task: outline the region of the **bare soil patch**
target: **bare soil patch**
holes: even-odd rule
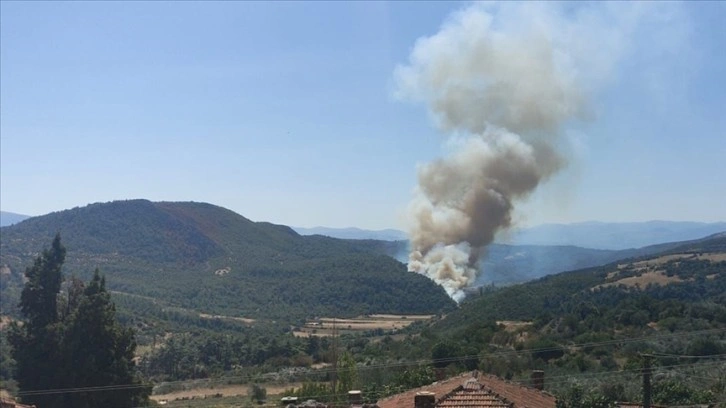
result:
[[[640,287],[644,288],[649,284],[654,284],[662,286],[677,282],[681,282],[683,280],[677,276],[667,276],[664,271],[657,270],[659,271],[654,271],[646,272],[638,276],[624,278],[617,281],[596,286],[595,288],[622,285],[629,287]]]
[[[528,326],[532,324],[531,322],[521,321],[510,321],[504,320],[495,322],[499,325],[504,325],[506,331],[510,332],[514,332],[524,327]]]
[[[156,401],[164,400],[171,401],[185,399],[212,397],[219,394],[225,397],[234,396],[247,396],[249,391],[250,384],[233,385],[191,389],[189,390],[177,391],[165,394],[152,395],[150,398]],[[302,383],[292,383],[283,385],[271,384],[261,384],[267,391],[268,396],[278,395],[291,388],[298,388],[302,386]]]
[[[377,319],[407,320],[428,320],[432,319],[435,315],[404,315],[382,314],[373,314],[367,317]]]
[[[201,313],[199,315],[200,318],[211,319],[222,319],[238,321],[248,324],[250,324],[255,323],[255,319],[239,317],[226,316],[222,315],[213,315]]]
[[[711,261],[712,262],[721,262],[726,261],[726,253],[708,253],[706,254],[700,254],[698,257],[699,261],[701,259],[706,259]]]

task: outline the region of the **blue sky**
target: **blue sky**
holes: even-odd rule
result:
[[[0,209],[36,215],[96,202],[135,198],[172,201],[202,201],[224,206],[252,219],[298,226],[402,228],[402,216],[416,186],[416,166],[442,155],[443,138],[425,107],[394,98],[394,69],[406,63],[417,38],[435,34],[449,14],[468,5],[454,2],[262,2],[1,2],[0,19]],[[726,40],[726,2],[679,3],[665,25],[633,32],[631,48],[593,94],[590,119],[567,126],[570,164],[517,210],[517,219],[525,225],[547,222],[669,220],[726,221],[726,56],[722,50]]]

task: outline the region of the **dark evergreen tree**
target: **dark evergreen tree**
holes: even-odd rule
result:
[[[135,376],[133,358],[136,345],[133,331],[122,327],[116,320],[115,308],[105,287],[105,281],[96,270],[91,281],[80,295],[81,284],[76,283],[69,288],[69,296],[63,307],[63,313],[59,314],[58,303],[62,280],[61,268],[65,257],[65,250],[57,234],[50,249],[43,252],[26,272],[27,281],[22,293],[20,307],[27,320],[23,325],[14,325],[10,333],[14,357],[17,362],[16,377],[23,401],[34,404],[40,408],[53,407],[69,407],[77,408],[107,406],[138,406],[148,401],[149,389],[141,384]]]
[[[65,258],[66,249],[60,244],[60,236],[56,235],[50,249],[44,250],[31,267],[27,268],[25,274],[27,281],[21,294],[20,309],[27,318],[23,325],[12,324],[8,339],[13,347],[13,356],[16,361],[16,371],[15,375],[20,391],[27,394],[22,399],[40,407],[60,406],[59,394],[39,394],[44,391],[57,389],[61,383],[62,369],[59,348],[63,326],[58,320],[57,299],[62,281],[61,268]]]
[[[136,346],[132,329],[122,327],[116,320],[115,307],[105,287],[105,281],[96,270],[92,279],[86,288],[78,306],[67,322],[62,347],[65,366],[69,367],[67,379],[70,387],[102,387],[117,386],[114,390],[95,391],[66,394],[65,406],[76,408],[110,406],[137,406],[144,402],[148,393],[135,377],[133,359]]]
[[[20,308],[22,312],[28,319],[27,326],[30,331],[43,329],[58,321],[57,299],[63,279],[61,269],[67,251],[60,242],[60,235],[57,233],[49,250],[45,250],[35,261],[34,265],[26,269],[25,275],[27,282],[21,294]]]

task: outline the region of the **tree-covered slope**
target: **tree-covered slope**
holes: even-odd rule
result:
[[[435,313],[454,305],[443,290],[424,277],[406,272],[405,266],[383,255],[378,255],[345,241],[321,236],[302,237],[288,227],[249,220],[227,209],[204,203],[149,202],[143,199],[94,204],[29,219],[19,224],[2,228],[0,238],[0,264],[2,268],[3,313],[12,313],[21,281],[22,272],[39,250],[59,231],[68,250],[66,271],[87,279],[96,266],[105,272],[111,290],[152,297],[174,305],[210,313],[258,318],[262,317],[296,319],[316,315],[349,316],[364,313]]]
[[[660,253],[620,261],[597,267],[551,275],[531,282],[500,288],[487,288],[479,294],[473,294],[455,310],[401,341],[391,341],[366,350],[366,357],[379,359],[404,357],[412,360],[433,359],[433,364],[452,372],[476,369],[527,384],[533,369],[546,372],[545,388],[562,399],[563,406],[592,408],[614,406],[615,401],[642,401],[641,369],[647,359],[653,370],[653,401],[660,405],[707,404],[726,400],[726,390],[723,380],[726,367],[726,234],[721,234],[679,245],[669,245]]]
[[[679,244],[675,243],[662,246],[664,250],[656,254],[631,258],[600,266],[551,275],[523,284],[487,291],[478,296],[470,296],[460,309],[452,313],[440,323],[442,328],[449,329],[466,325],[470,322],[488,318],[502,320],[533,320],[546,315],[558,315],[591,305],[610,313],[615,304],[621,301],[628,301],[642,294],[658,299],[673,299],[689,303],[702,302],[713,302],[726,305],[726,234],[718,234],[702,239]]]

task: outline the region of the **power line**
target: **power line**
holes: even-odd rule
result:
[[[560,377],[586,377],[594,375],[605,376],[620,376],[626,373],[640,373],[643,368],[639,368],[635,369],[614,371],[612,372],[591,373],[585,374],[575,374],[559,376]],[[673,369],[682,368],[686,368],[697,365],[699,363],[690,363],[688,364],[683,364],[660,367],[654,367],[654,369],[658,369],[669,368]],[[308,396],[312,399],[322,399],[337,396],[333,393],[326,393],[324,394],[317,394]],[[520,384],[527,385],[522,381],[511,381],[509,382]],[[702,365],[709,366],[716,363],[700,363]],[[558,384],[567,383],[561,380]],[[547,384],[550,384],[549,380]]]
[[[17,396],[49,395],[54,394],[74,393],[83,392],[110,391],[152,387],[154,385],[150,383],[141,384],[126,384],[103,386],[93,386],[83,387],[63,388],[55,389],[37,390],[21,391],[17,393]]]
[[[657,357],[662,357],[681,358],[698,359],[709,358],[722,357],[726,357],[726,352],[725,354],[705,355],[681,355],[677,354],[657,353],[648,353],[651,355]]]
[[[636,374],[639,376],[642,371],[642,367],[637,367],[637,368],[603,372],[572,374],[563,374],[561,375],[548,377],[547,382],[548,385],[560,385],[569,383],[573,379],[596,379],[602,377],[617,376],[621,376],[625,374]],[[700,363],[688,363],[665,366],[657,366],[651,367],[653,371],[662,372],[668,370],[691,368],[704,368],[722,364],[726,367],[726,361],[714,361],[716,362]],[[526,381],[515,381],[525,385]]]

